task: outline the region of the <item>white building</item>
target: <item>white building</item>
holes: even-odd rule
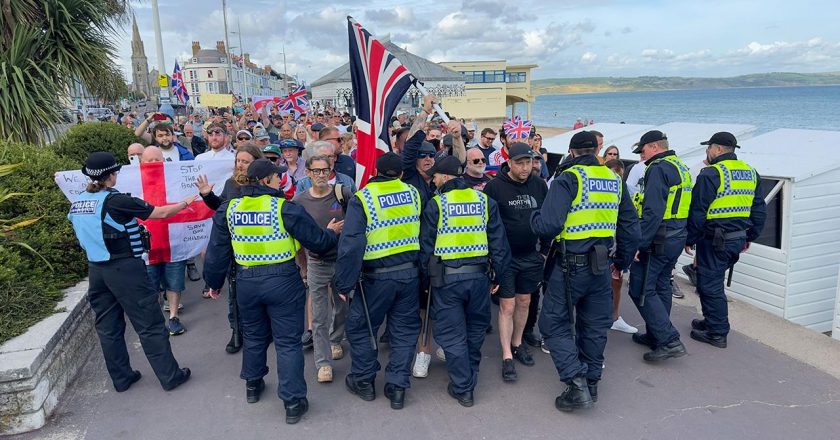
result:
[[[282,96],[287,94],[283,74],[276,72],[269,66],[259,67],[251,61],[248,53],[244,53],[241,57],[230,53],[230,64],[233,68],[232,77],[232,91],[229,87],[229,67],[225,45],[223,41],[217,41],[215,49],[202,49],[198,41],[192,43],[192,57],[185,63],[182,69],[182,75],[192,103],[197,105],[201,104],[201,93],[224,94],[233,93],[244,98],[250,98],[255,95],[263,95]],[[294,78],[288,77],[288,89],[293,90],[297,86]]]

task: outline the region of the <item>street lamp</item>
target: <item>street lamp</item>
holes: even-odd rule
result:
[[[285,42],[282,45],[282,52],[278,53],[283,56],[283,64],[284,68],[283,73],[283,87],[284,93],[287,97],[289,94],[288,80],[287,69],[286,59],[285,46]]]

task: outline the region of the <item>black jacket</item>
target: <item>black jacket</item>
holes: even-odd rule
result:
[[[685,230],[687,219],[677,219],[663,220],[670,187],[681,183],[680,174],[672,164],[663,161],[655,163],[652,162],[665,157],[675,156],[675,151],[669,150],[658,154],[647,160],[645,164],[652,164],[647,167],[644,176],[644,194],[642,216],[640,222],[640,229],[641,233],[639,245],[639,249],[644,250],[649,248],[660,226],[664,223],[667,230]],[[682,236],[684,239],[685,231],[673,237],[676,238]]]
[[[504,164],[495,178],[486,184],[484,191],[489,197],[497,202],[500,215],[505,227],[506,234],[511,251],[513,255],[520,255],[532,253],[536,250],[539,237],[531,231],[530,220],[532,213],[540,209],[543,204],[548,191],[546,183],[537,176],[530,175],[526,181],[521,183],[510,178],[508,165]],[[547,252],[550,240],[542,240],[541,247]]]
[[[207,249],[204,266],[204,280],[210,288],[219,289],[223,284],[233,258],[231,239],[226,217],[229,201],[225,201],[219,208],[213,218],[213,227]],[[281,215],[286,231],[306,248],[318,253],[323,253],[336,245],[338,238],[333,231],[321,228],[303,208],[293,202],[284,202],[281,209]],[[267,194],[284,200],[283,192],[264,186],[247,185],[240,187],[240,197],[251,196],[255,197]],[[293,260],[281,264],[294,264]]]
[[[709,206],[715,200],[720,181],[720,176],[717,170],[710,166],[702,169],[693,188],[691,204],[688,221],[688,230],[687,245],[694,245],[706,236],[713,236],[715,228],[721,228],[724,232],[747,231],[747,241],[751,242],[758,238],[764,227],[767,215],[764,199],[757,186],[749,218],[713,219],[707,221],[706,217]],[[716,158],[710,163],[714,164],[725,160],[737,160],[736,153],[726,153]],[[760,176],[757,176],[758,182],[761,182]]]
[[[412,185],[419,191],[422,203],[425,205],[431,198],[435,194],[431,183],[427,183],[416,167],[416,163],[418,156],[418,151],[426,136],[422,130],[418,130],[412,137],[406,140],[402,153],[403,170],[402,181]]]
[[[553,239],[564,230],[565,221],[578,190],[577,178],[572,173],[561,173],[552,183],[542,208],[531,215],[531,226],[534,233],[545,239]],[[629,266],[638,247],[639,225],[636,211],[629,196],[626,184],[622,183],[622,195],[620,200],[616,233],[616,253],[613,261],[619,269],[625,269]],[[593,246],[599,244],[610,248],[613,240],[609,238],[589,238],[581,240],[571,240],[566,242],[566,250],[571,253],[584,254],[589,252]],[[574,158],[563,164],[561,170],[565,170],[575,165],[592,166],[597,166],[601,164],[594,155],[586,155]]]

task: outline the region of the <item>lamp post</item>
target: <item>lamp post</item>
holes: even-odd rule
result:
[[[289,94],[288,78],[287,71],[286,57],[285,48],[285,42],[282,45],[282,52],[278,53],[281,54],[283,58],[283,64],[284,68],[283,73],[283,87],[284,93],[287,97]]]
[[[228,69],[227,77],[228,87],[228,93],[233,93],[233,86],[232,73],[233,75],[232,61],[229,53],[231,49],[230,46],[228,33],[227,18],[226,0],[222,0],[223,13],[223,17],[225,37],[226,53],[225,55],[227,59]]]
[[[153,20],[155,35],[158,70],[158,75],[166,75],[166,71],[160,25],[159,13],[157,0],[152,0],[152,6]],[[160,105],[159,107],[159,111],[174,117],[174,110],[170,104],[169,85],[167,80],[166,86],[161,86],[158,100]]]

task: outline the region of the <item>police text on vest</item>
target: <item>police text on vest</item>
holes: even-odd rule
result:
[[[411,195],[409,191],[402,191],[402,192],[380,195],[378,197],[378,201],[381,208],[388,208],[403,205],[411,204],[412,200]]]
[[[731,172],[733,180],[746,181],[753,181],[753,175],[751,170],[732,170]]]
[[[271,226],[271,212],[250,211],[233,212],[233,222],[234,226]]]
[[[610,179],[588,178],[588,191],[594,192],[619,193],[618,182],[619,181]]]
[[[96,212],[98,201],[96,200],[78,200],[80,201],[73,202],[71,206],[70,213],[71,214],[83,215],[88,214],[93,214]]]
[[[482,212],[481,203],[477,202],[469,202],[467,203],[456,203],[448,204],[447,209],[447,214],[450,216],[469,216],[480,215]]]

